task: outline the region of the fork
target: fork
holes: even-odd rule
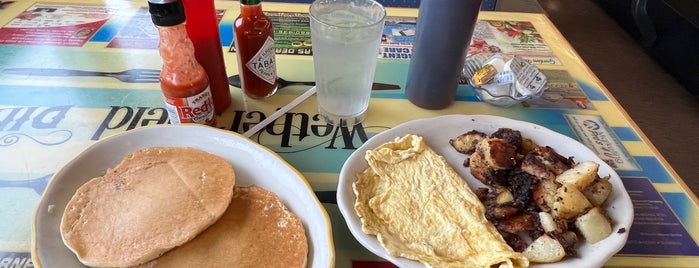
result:
[[[64,69],[31,68],[6,68],[1,72],[7,74],[45,76],[83,76],[106,77],[114,78],[126,83],[155,83],[160,81],[160,70],[150,69],[132,69],[119,72],[108,72],[88,71]]]
[[[278,88],[283,88],[290,85],[300,85],[315,86],[315,81],[294,81],[288,80],[278,77],[277,80],[278,84]],[[372,90],[387,90],[400,89],[400,85],[373,82],[372,85]],[[241,86],[241,81],[240,76],[238,74],[228,77],[228,81],[230,85],[240,88]]]
[[[38,178],[27,180],[0,180],[0,188],[7,188],[11,187],[16,188],[29,188],[35,191],[38,195],[42,195],[46,187],[48,182],[54,174],[49,174]]]
[[[301,85],[314,86],[316,82],[310,81],[292,81],[286,80],[278,76],[277,80],[278,84],[278,88],[283,88],[290,85]],[[229,84],[240,88],[241,86],[241,80],[239,75],[235,75],[228,77],[228,80]]]

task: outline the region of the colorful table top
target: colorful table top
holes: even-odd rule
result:
[[[467,85],[459,86],[456,103],[443,110],[425,110],[412,105],[406,98],[402,89],[373,91],[366,122],[351,128],[329,128],[318,118],[315,97],[306,100],[251,139],[273,150],[302,173],[318,194],[332,220],[337,267],[377,267],[387,264],[360,246],[349,232],[330,194],[336,189],[339,172],[346,158],[371,136],[409,120],[449,114],[485,114],[501,116],[542,125],[578,140],[592,149],[618,172],[634,202],[635,218],[626,246],[608,262],[609,266],[641,267],[659,266],[694,267],[699,259],[699,208],[697,199],[547,18],[541,14],[481,12],[468,53],[496,51],[509,55],[517,54],[542,69],[549,79],[550,89],[539,99],[508,108],[500,108],[481,102]],[[116,79],[113,73],[136,69],[159,70],[162,62],[157,50],[157,34],[145,6],[146,1],[46,0],[42,1],[0,1],[0,267],[31,267],[31,223],[35,208],[52,174],[95,141],[139,127],[168,123],[157,81],[135,83]],[[264,9],[274,21],[279,76],[288,80],[313,81],[312,49],[301,42],[310,37],[306,4],[264,3]],[[417,9],[389,8],[375,81],[404,88],[415,27]],[[280,89],[276,95],[264,100],[245,100],[239,88],[231,87],[234,100],[232,106],[218,118],[218,128],[242,133],[305,91],[308,86],[296,85]],[[217,2],[221,36],[228,75],[237,74],[236,56],[232,47],[232,23],[239,11],[237,1]]]

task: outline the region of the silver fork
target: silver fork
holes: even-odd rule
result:
[[[83,76],[106,77],[114,78],[126,83],[155,83],[160,81],[160,70],[152,69],[132,69],[119,72],[107,72],[89,71],[65,69],[30,68],[6,68],[1,72],[7,74],[38,76]]]

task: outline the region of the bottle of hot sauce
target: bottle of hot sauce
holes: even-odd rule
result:
[[[242,89],[247,96],[257,99],[270,96],[276,92],[277,88],[277,81],[275,51],[272,22],[263,12],[260,0],[240,0],[240,14],[234,23],[234,30],[236,51],[238,60],[238,67],[241,79]]]
[[[148,0],[152,20],[158,30],[160,39],[159,44],[159,50],[163,61],[163,65],[160,77],[160,84],[171,123],[197,123],[211,125],[215,125],[216,118],[212,96],[207,76],[203,68],[195,59],[193,44],[188,37],[185,26],[185,14],[181,0]]]
[[[216,17],[216,12],[214,0],[182,0],[185,8],[185,13],[187,20],[186,25],[187,33],[194,46],[196,59],[202,66],[205,70],[208,76],[214,102],[215,112],[219,114],[225,111],[231,104],[231,97],[230,88],[228,83],[218,25]]]

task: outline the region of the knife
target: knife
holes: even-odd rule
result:
[[[282,78],[278,78],[277,81],[280,89],[281,88],[291,85],[305,85],[312,86],[316,83],[312,81],[292,81],[286,80]],[[372,83],[372,90],[393,90],[400,89],[400,85],[381,83]],[[241,86],[240,75],[234,75],[227,78],[230,85],[240,88]]]

